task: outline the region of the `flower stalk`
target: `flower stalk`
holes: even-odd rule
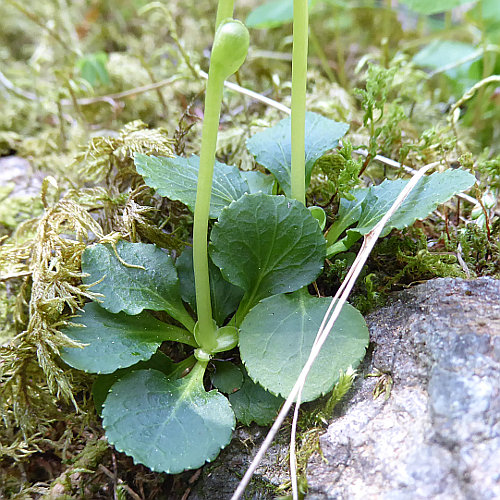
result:
[[[204,119],[202,129],[202,138],[193,231],[193,257],[198,321],[197,328],[197,340],[201,348],[208,353],[214,352],[217,346],[216,325],[212,318],[208,261],[208,224],[217,138],[223,90],[224,80],[237,71],[245,59],[249,44],[249,35],[245,26],[237,20],[223,18],[223,22],[218,27],[214,39],[206,90]],[[232,2],[221,2],[219,10],[224,16],[227,12],[230,3],[232,12]]]
[[[216,31],[219,26],[224,19],[231,18],[233,17],[234,4],[234,0],[219,0],[217,12],[216,17]]]
[[[308,48],[308,0],[293,0],[293,7],[294,11],[293,20],[292,78],[291,117],[291,135],[293,139],[291,145],[291,197],[299,201],[305,205],[305,123],[306,101],[307,60]]]

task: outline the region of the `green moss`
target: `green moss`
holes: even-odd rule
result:
[[[5,233],[14,229],[24,220],[38,216],[43,211],[43,206],[39,198],[34,196],[10,196],[15,186],[12,182],[4,186],[0,186],[0,236]]]
[[[489,236],[487,229],[480,226],[474,223],[467,224],[464,228],[459,231],[457,236],[451,244],[456,243],[460,245],[460,254],[467,268],[472,276],[487,276],[500,277],[500,219],[496,218],[491,227]]]
[[[310,190],[315,203],[320,203],[323,205],[329,204],[334,201],[338,203],[341,198],[351,199],[353,197],[348,193],[360,184],[359,172],[362,166],[362,161],[358,159],[353,159],[353,147],[349,140],[345,138],[342,149],[341,147],[337,152],[325,155],[318,159],[314,167],[311,182]]]
[[[87,481],[83,481],[82,473],[92,475],[94,470],[102,461],[109,448],[107,442],[102,439],[89,439],[85,444],[83,450],[72,459],[71,463],[64,471],[61,475],[51,482],[50,488],[44,497],[51,500],[66,498],[71,499],[75,498],[73,495],[79,491],[83,493],[84,489],[82,483]]]
[[[3,283],[0,283],[0,345],[4,344],[16,334],[15,324],[13,314],[15,307],[16,298],[14,293],[8,291],[7,284]]]

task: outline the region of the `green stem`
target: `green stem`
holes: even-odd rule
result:
[[[188,312],[184,309],[179,309],[171,312],[170,315],[175,319],[181,323],[190,333],[193,333],[194,331],[195,322]]]
[[[234,0],[219,0],[216,18],[216,30],[224,19],[233,17],[234,5]]]
[[[481,17],[481,26],[482,35],[481,44],[483,48],[483,57],[482,80],[486,79],[493,73],[496,60],[496,55],[487,50],[488,42],[486,34],[486,25],[484,18]],[[482,86],[479,90],[477,98],[477,103],[475,107],[474,118],[474,124],[480,124],[482,120],[481,119],[483,112],[487,105],[485,101],[486,93],[486,87]]]
[[[188,376],[191,384],[196,385],[203,385],[203,378],[208,362],[209,361],[197,361]]]
[[[196,299],[200,346],[213,345],[215,341],[215,329],[213,324],[210,291],[207,244],[208,240],[207,236],[210,204],[213,176],[213,168],[215,160],[216,145],[220,114],[224,79],[215,72],[211,64],[209,71],[206,92],[204,118],[202,129],[202,136],[199,171],[193,229],[193,258],[196,294]]]
[[[211,353],[217,346],[217,328],[212,317],[207,246],[208,240],[208,224],[218,130],[223,92],[224,80],[238,70],[244,61],[247,54],[249,43],[248,29],[239,21],[229,20],[220,25],[215,34],[207,82],[199,168],[193,230],[193,264],[194,270],[198,323],[195,329],[195,337],[202,352]],[[225,2],[224,7],[228,7],[229,3]]]
[[[292,62],[292,94],[291,117],[291,197],[299,201],[305,205],[305,121],[306,99],[307,60],[308,44],[308,0],[293,0],[294,13],[293,18],[293,39]]]
[[[452,28],[452,13],[450,9],[449,11],[445,12],[445,29],[448,30]]]
[[[161,339],[165,341],[171,341],[183,343],[189,345],[193,347],[199,347],[192,333],[194,326],[194,322],[191,317],[192,325],[191,332],[183,328],[177,327],[179,326],[165,324],[164,329],[161,335]]]
[[[187,358],[175,364],[172,370],[167,373],[167,378],[174,379],[180,378],[184,373],[187,369],[191,369],[197,362],[193,354]]]
[[[237,310],[234,315],[231,319],[229,324],[238,328],[242,325],[241,324],[253,305],[255,305],[254,296],[252,292],[251,296],[245,294],[240,303]]]
[[[383,31],[388,36],[384,36],[381,40],[381,46],[383,55],[384,67],[387,68],[389,67],[389,61],[390,57],[389,52],[389,39],[388,34],[392,31],[391,27],[392,21],[392,0],[385,0],[384,18],[383,23],[384,24]]]

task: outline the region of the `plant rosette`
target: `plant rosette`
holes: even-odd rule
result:
[[[284,196],[272,196],[268,176],[255,171],[250,183],[248,173],[217,162],[214,169],[210,218],[217,219],[210,234],[209,259],[210,293],[214,325],[220,343],[202,357],[196,329],[196,299],[192,249],[186,249],[174,264],[168,253],[153,245],[120,241],[114,248],[100,244],[87,248],[83,255],[82,268],[94,291],[103,295],[102,302],[87,304],[78,322],[85,327],[71,326],[64,331],[70,338],[86,345],[83,349],[67,348],[62,353],[63,360],[76,368],[108,377],[116,371],[120,373],[106,388],[103,415],[108,438],[116,447],[153,469],[171,472],[197,467],[210,460],[229,442],[235,421],[234,412],[242,423],[270,423],[281,403],[288,394],[309,353],[331,299],[309,296],[306,287],[321,273],[324,257],[350,245],[374,226],[404,186],[405,181],[387,181],[373,188],[352,190],[352,200],[341,199],[338,217],[324,237],[317,219],[303,204]],[[330,392],[338,379],[338,371],[357,366],[363,357],[368,341],[368,330],[360,313],[351,306],[346,305],[308,379],[302,395],[305,402]],[[194,210],[197,173],[197,158],[160,158],[136,154],[136,167],[149,185],[168,198],[180,200]],[[404,227],[423,217],[454,194],[471,186],[475,179],[467,172],[457,169],[427,176],[391,220],[387,230]],[[220,372],[216,386],[221,390],[204,391],[202,372],[214,353],[234,348],[236,341],[244,366],[245,383],[233,392],[224,386],[225,374]],[[280,122],[276,127],[257,134],[249,142],[249,148],[268,169],[276,183],[288,170],[288,163],[262,144],[270,144],[269,135],[284,135],[273,144],[289,158],[291,137]],[[194,348],[198,360],[188,357],[193,375],[179,379],[185,369],[175,370],[175,364],[168,360],[160,370],[157,362],[148,365],[165,341],[184,343],[187,353]],[[319,141],[310,141],[305,154],[316,159],[338,142],[339,132],[347,128],[318,115],[308,114],[308,123],[313,129],[318,122],[331,123],[329,139],[321,146]],[[157,320],[149,311],[165,311],[172,319],[167,323]],[[201,446],[189,439],[196,430],[207,437]],[[176,446],[164,446],[174,434]],[[179,460],[179,449],[183,450],[186,460]],[[175,175],[185,167],[183,177]]]
[[[248,32],[241,22],[225,18],[233,2],[225,2],[221,13],[214,41],[206,93],[200,156],[166,158],[135,154],[135,167],[146,183],[167,199],[181,201],[194,213],[193,248],[185,250],[175,262],[167,252],[151,244],[120,241],[114,246],[99,243],[86,249],[81,259],[84,282],[103,297],[99,302],[87,303],[81,316],[63,332],[82,348],[64,348],[60,355],[69,366],[98,375],[93,388],[94,401],[101,414],[109,442],[152,470],[173,473],[198,467],[215,458],[231,437],[236,422],[270,424],[305,364],[331,299],[309,295],[307,288],[321,273],[325,257],[344,251],[374,227],[403,188],[405,181],[387,181],[373,188],[352,190],[348,200],[342,198],[336,219],[323,236],[327,220],[320,207],[306,208],[303,202],[315,162],[336,146],[349,127],[315,113],[305,113],[297,134],[304,135],[303,148],[293,148],[291,117],[251,137],[246,146],[257,162],[270,173],[246,172],[214,160],[224,80],[240,68],[248,48]],[[310,373],[302,393],[302,401],[311,401],[332,390],[342,372],[361,363],[368,343],[368,330],[361,313],[346,303]],[[386,231],[407,226],[476,181],[472,175],[459,169],[425,177],[389,222]],[[184,344],[185,359],[176,364],[159,350],[165,341]],[[214,354],[227,352],[238,347],[243,367],[212,360]],[[214,389],[205,391],[205,372],[211,371]],[[272,195],[277,185],[285,195]],[[209,233],[209,219],[216,220]],[[304,162],[296,163],[303,150]],[[296,109],[306,110],[299,100]]]

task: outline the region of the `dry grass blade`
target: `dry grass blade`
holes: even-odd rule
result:
[[[329,334],[359,275],[374,246],[384,227],[412,190],[427,171],[440,164],[436,162],[423,167],[413,176],[397,198],[389,210],[375,227],[365,237],[359,253],[344,281],[332,300],[317,334],[315,342],[311,350],[309,357],[296,382],[265,439],[230,500],[237,500],[241,498],[245,489],[295,401],[297,401],[295,413],[298,414],[298,409],[300,402],[300,395],[308,374],[313,364]],[[294,498],[298,498],[296,481],[294,488]],[[293,442],[290,451],[292,460],[294,446]],[[293,424],[296,425],[296,419]]]
[[[275,108],[289,115],[291,114],[291,109],[284,105],[274,100],[262,95],[258,93],[233,83],[225,81],[224,84],[225,87],[231,90],[261,102],[267,105]],[[199,71],[200,76],[206,79],[208,78],[208,74],[203,71]]]

